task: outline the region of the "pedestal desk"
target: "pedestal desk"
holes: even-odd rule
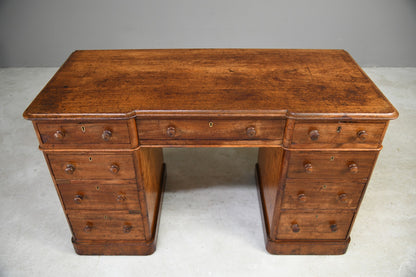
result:
[[[162,151],[162,147],[259,147],[258,159],[255,170],[263,222],[266,248],[272,254],[343,254],[349,245],[351,229],[375,164],[389,120],[396,118],[399,114],[346,51],[340,50],[202,49],[171,50],[112,50],[74,51],[24,113],[24,117],[32,121],[64,211],[71,229],[74,249],[79,254],[120,255],[145,255],[155,252],[158,226],[166,174]]]

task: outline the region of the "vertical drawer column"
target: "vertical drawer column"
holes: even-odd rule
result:
[[[156,247],[157,227],[165,177],[162,148],[140,148],[138,142],[138,134],[134,118],[129,120],[83,121],[59,121],[47,120],[33,123],[40,142],[40,148],[43,152],[69,224],[71,229],[73,246],[78,254],[93,255],[147,255],[153,253]]]
[[[349,235],[360,204],[378,155],[387,124],[386,122],[377,122],[297,121],[289,119],[286,125],[283,147],[267,148],[260,148],[256,173],[264,224],[266,247],[271,254],[344,254],[347,248],[350,240]]]

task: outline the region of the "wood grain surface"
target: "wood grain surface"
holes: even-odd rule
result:
[[[301,118],[344,118],[393,119],[399,115],[395,109],[360,68],[347,52],[339,50],[240,49],[177,49],[173,50],[96,50],[76,51],[72,54],[24,113],[26,119],[45,118],[108,118],[140,116],[187,116],[191,115],[232,116],[287,116]]]

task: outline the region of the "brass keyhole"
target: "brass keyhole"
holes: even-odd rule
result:
[[[98,186],[96,186],[96,190],[100,190],[100,187]]]
[[[338,126],[337,131],[337,133],[340,133],[342,128],[341,126]]]
[[[81,126],[81,130],[84,134],[86,130],[85,126]]]
[[[92,161],[92,157],[90,157],[88,158],[90,162]]]
[[[209,127],[213,127],[214,124],[211,120],[209,123]]]
[[[330,159],[330,161],[334,161],[334,156],[331,156]]]

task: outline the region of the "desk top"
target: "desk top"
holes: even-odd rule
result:
[[[174,50],[95,50],[75,51],[62,66],[23,114],[28,119],[111,118],[146,117],[231,116],[274,117],[355,119],[395,119],[398,115],[396,110],[350,56],[346,51],[339,50],[205,49],[178,49]]]

